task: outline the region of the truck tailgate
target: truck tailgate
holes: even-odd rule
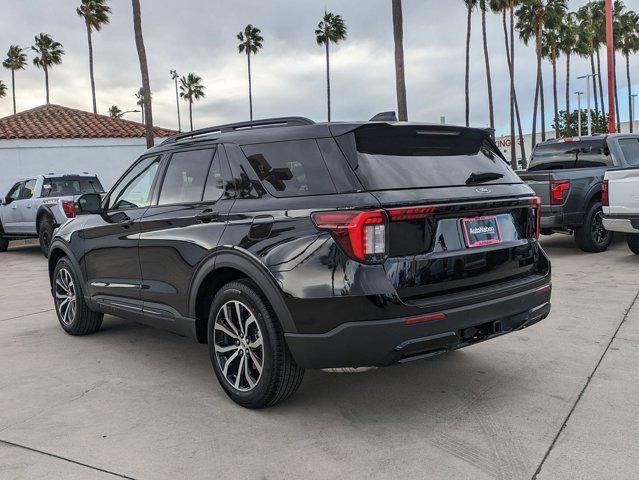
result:
[[[541,205],[550,205],[550,183],[553,178],[552,174],[547,172],[526,172],[519,175],[521,179],[527,183],[534,191],[537,196],[541,199]]]
[[[609,209],[605,212],[614,215],[639,215],[639,168],[634,168],[630,169],[610,170],[605,174],[608,181]]]

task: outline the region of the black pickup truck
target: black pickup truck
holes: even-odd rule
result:
[[[520,176],[536,193],[542,200],[541,233],[547,235],[557,232],[573,234],[578,247],[587,252],[601,252],[606,250],[612,242],[613,234],[603,227],[602,198],[604,173],[609,169],[626,167],[632,164],[626,157],[628,150],[624,148],[624,141],[639,138],[637,134],[611,134],[548,140],[536,145],[527,172],[518,172]]]

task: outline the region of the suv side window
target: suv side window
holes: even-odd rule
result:
[[[158,205],[166,205],[199,202],[201,201],[207,176],[213,157],[214,149],[201,149],[174,153],[171,157],[164,178],[159,197]]]
[[[312,139],[307,140],[289,141],[242,146],[242,150],[264,186],[268,192],[277,197],[298,196],[336,193],[336,190],[316,141]]]
[[[35,190],[36,181],[35,179],[31,179],[26,181],[20,191],[20,196],[18,197],[22,200],[25,200],[30,199],[34,196]]]
[[[213,202],[219,200],[225,192],[225,182],[222,174],[221,161],[221,153],[222,149],[218,148],[211,164],[211,165],[206,182],[203,199],[206,202]]]
[[[639,166],[639,138],[628,138],[619,140],[619,145],[623,153],[624,158],[627,164],[635,166]]]
[[[7,200],[7,204],[9,204],[18,199],[21,191],[21,188],[24,182],[18,182],[12,187],[7,195],[6,200]]]
[[[156,156],[143,159],[121,179],[113,190],[110,196],[108,209],[113,210],[119,210],[139,208],[150,205],[151,190],[161,158],[160,156]]]

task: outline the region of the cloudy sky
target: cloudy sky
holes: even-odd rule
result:
[[[343,16],[348,28],[348,40],[331,48],[333,119],[368,119],[377,112],[395,109],[391,0],[181,0],[141,0],[143,27],[153,90],[155,124],[167,127],[177,127],[174,85],[168,71],[176,68],[181,75],[193,71],[203,78],[207,96],[194,106],[194,127],[245,119],[248,115],[246,56],[238,54],[236,35],[248,22],[260,27],[265,40],[263,49],[253,60],[255,118],[298,114],[318,120],[326,119],[324,50],[316,45],[313,33],[325,8]],[[444,115],[449,123],[464,123],[464,58],[466,19],[462,0],[404,0],[405,45],[409,119],[436,122]],[[52,103],[88,110],[91,106],[85,25],[74,12],[79,0],[1,0],[0,54],[4,55],[10,44],[32,46],[34,34],[45,31],[63,44],[66,52],[62,65],[54,67],[50,78]],[[141,83],[133,32],[130,0],[111,0],[111,23],[94,36],[94,47],[98,110],[105,114],[114,103],[124,110],[136,108],[134,94]],[[508,106],[508,82],[501,17],[490,14],[488,30],[498,136],[509,129]],[[474,18],[471,58],[471,123],[476,126],[488,125],[486,84],[481,37],[481,25],[478,13]],[[535,71],[534,50],[521,44],[517,51],[517,85],[522,113],[527,119],[531,116]],[[18,110],[22,110],[44,104],[44,75],[31,64],[31,53],[27,70],[16,73]],[[548,112],[552,112],[551,65],[544,64]],[[627,95],[624,65],[619,61],[619,95]],[[11,114],[10,94],[0,101],[0,117]],[[560,61],[560,105],[564,103],[565,65]],[[584,61],[574,60],[574,78],[590,69]],[[632,66],[636,90],[639,94],[639,55]],[[1,69],[0,78],[10,87],[10,71]],[[622,118],[627,118],[627,100],[620,96]],[[639,11],[639,0],[625,0],[628,7]],[[568,0],[573,10],[584,4],[587,0]],[[182,120],[187,118],[187,104],[181,101]],[[584,89],[580,80],[570,90]],[[140,114],[128,114],[126,118],[137,120]],[[531,130],[526,120],[525,132]],[[551,114],[547,112],[549,129]]]

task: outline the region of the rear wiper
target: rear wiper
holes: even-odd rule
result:
[[[504,175],[500,173],[496,172],[485,172],[481,173],[471,173],[471,174],[466,181],[466,184],[482,183],[487,181],[499,179],[504,177]]]

